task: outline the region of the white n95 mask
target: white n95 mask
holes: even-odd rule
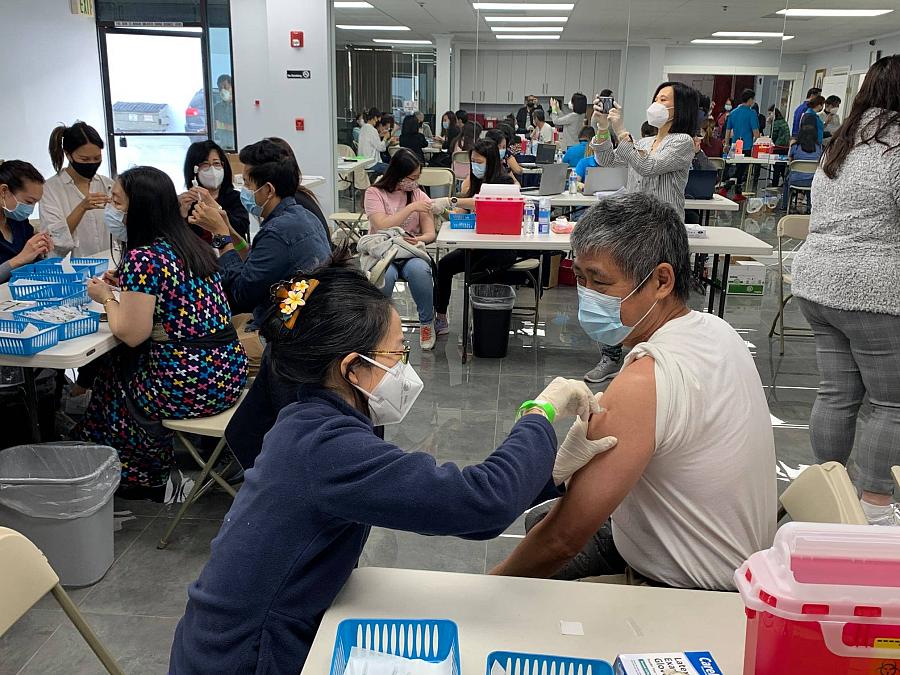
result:
[[[363,359],[387,372],[372,392],[368,392],[357,385],[352,385],[367,397],[372,421],[375,426],[381,426],[400,423],[405,417],[424,388],[424,384],[413,368],[408,363],[398,362],[392,369],[363,355],[359,355]]]

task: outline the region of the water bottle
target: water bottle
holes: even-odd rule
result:
[[[524,211],[523,232],[524,236],[533,236],[535,232],[534,224],[535,216],[535,208],[533,200],[526,200]]]
[[[550,230],[551,201],[549,197],[541,197],[539,202],[538,217],[538,221],[539,225],[538,230],[539,235],[549,234]]]
[[[577,175],[573,172],[571,172],[568,178],[568,193],[571,195],[577,195]]]

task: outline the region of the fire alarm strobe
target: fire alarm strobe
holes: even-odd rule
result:
[[[296,118],[295,121],[295,127],[296,131],[304,131],[305,127],[305,125],[304,118]]]
[[[302,31],[290,31],[290,43],[292,48],[302,48],[304,45],[304,39]]]

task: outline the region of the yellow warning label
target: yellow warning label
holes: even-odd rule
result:
[[[877,638],[874,642],[873,647],[877,648],[890,649],[895,649],[900,650],[900,638]]]

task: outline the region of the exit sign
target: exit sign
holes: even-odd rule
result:
[[[90,17],[94,17],[94,5],[93,0],[70,0],[71,14],[80,15]]]

